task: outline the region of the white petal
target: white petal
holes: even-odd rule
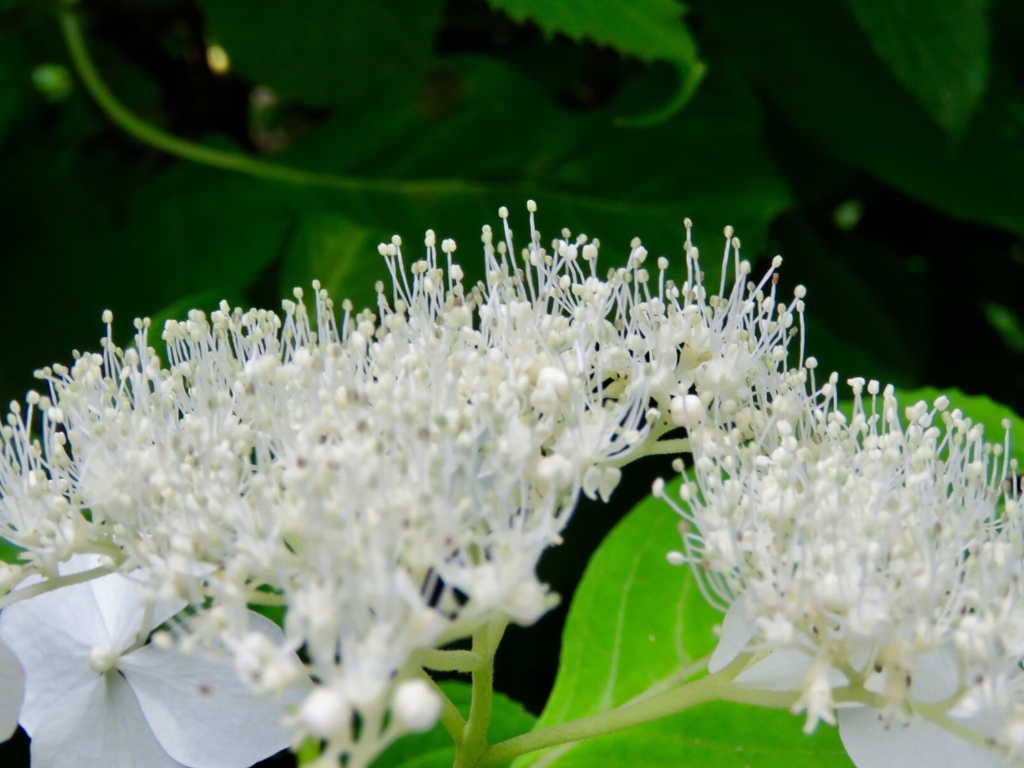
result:
[[[107,640],[107,634],[96,610],[91,591],[84,587],[65,587],[54,593],[47,593],[7,607],[0,614],[0,637],[17,657],[25,671],[25,696],[20,721],[30,735],[34,735],[36,728],[50,718],[50,713],[72,694],[94,686],[99,677],[87,667],[86,661],[92,647]]]
[[[928,722],[914,718],[906,725],[896,723],[888,727],[882,722],[878,710],[865,707],[838,710],[838,722],[840,737],[849,756],[858,768],[966,768],[1005,768],[1005,762],[992,752],[971,744]]]
[[[147,616],[146,609],[146,582],[141,572],[137,571],[129,575],[113,574],[88,582],[84,585],[92,590],[93,598],[108,632],[112,649],[119,652],[125,650],[136,642],[138,636],[147,635],[155,628],[183,609],[188,603],[184,600],[169,602],[156,600]]]
[[[112,768],[184,768],[166,753],[155,739],[129,686],[116,671],[103,676],[94,675],[90,685],[72,689],[41,718],[32,732],[31,755],[32,768],[80,768],[87,766]]]
[[[58,572],[62,575],[70,575],[80,573],[98,567],[101,562],[101,557],[96,554],[76,554],[71,556],[65,561],[58,565]],[[26,579],[25,584],[41,580],[41,578],[34,578],[30,581]]]
[[[139,583],[121,575],[113,574],[81,584],[67,586],[11,605],[0,613],[0,639],[6,642],[21,663],[26,675],[25,697],[20,722],[31,735],[70,689],[89,686],[98,677],[86,664],[93,647],[100,646],[119,652],[130,645],[141,627],[145,611],[142,601],[143,588]],[[61,572],[78,572],[94,566],[95,559],[76,557],[62,566]],[[180,606],[158,604],[152,613],[154,619],[166,620],[167,609],[180,610]]]
[[[788,648],[775,651],[742,672],[733,680],[734,684],[751,688],[778,691],[789,691],[800,690],[807,671],[813,659],[809,653],[795,649]],[[829,669],[829,682],[833,685],[842,684],[846,679],[834,680],[833,670]]]
[[[110,649],[121,652],[135,643],[144,621],[145,612],[143,583],[118,574],[113,574],[90,582],[86,585],[91,589],[97,607],[111,639]]]
[[[285,701],[259,699],[248,693],[238,677],[231,657],[201,651],[187,657],[176,651],[162,651],[154,646],[146,646],[122,658],[121,668],[130,683],[159,742],[170,755],[193,768],[245,768],[289,746],[289,733],[279,725],[285,711]],[[275,627],[278,645],[284,642],[283,634]],[[274,626],[262,617],[257,618]]]
[[[719,642],[712,655],[708,665],[709,672],[714,673],[727,666],[743,651],[755,634],[756,624],[743,604],[742,598],[737,598],[728,609],[723,620]]]
[[[783,648],[772,652],[743,671],[733,680],[734,684],[750,688],[779,691],[800,691],[807,670],[813,658],[810,652],[794,648]],[[740,598],[733,602],[724,617],[719,643],[712,655],[709,664],[709,672],[714,673],[727,666],[743,652],[756,633],[756,624]],[[829,684],[834,687],[848,682],[843,674],[831,667],[828,673]]]
[[[147,617],[143,598],[145,591],[145,577],[140,570],[128,575],[113,574],[56,590],[30,599],[36,609],[50,614],[45,620],[54,627],[59,626],[88,646],[102,645],[119,652],[133,644],[140,633],[146,635],[183,609],[188,603],[184,600],[166,601],[157,599]],[[97,567],[101,561],[100,556],[94,554],[74,555],[58,566],[60,575],[72,575]],[[23,582],[21,587],[40,582],[42,578],[32,577]],[[143,619],[148,619],[146,627],[142,627]]]
[[[25,684],[23,668],[9,648],[0,641],[0,741],[4,741],[12,735],[17,727],[18,719],[24,696],[24,688]]]
[[[68,586],[30,598],[7,607],[0,615],[0,623],[9,645],[14,649],[15,635],[23,636],[25,630],[48,642],[50,633],[57,632],[61,637],[55,640],[64,650],[79,647],[87,650],[96,645],[110,646],[111,640],[106,624],[99,612],[90,583]],[[16,631],[5,628],[15,622],[22,628]],[[15,648],[16,655],[26,664],[25,660]]]
[[[959,672],[955,652],[950,648],[940,648],[926,652],[918,658],[914,669],[909,693],[912,700],[924,703],[934,703],[942,701],[955,694],[959,686]]]

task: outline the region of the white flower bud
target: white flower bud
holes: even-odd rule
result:
[[[352,720],[352,709],[341,693],[330,688],[321,686],[312,691],[300,705],[297,715],[300,728],[317,738],[327,739],[341,735],[351,728]]]
[[[431,729],[440,718],[442,703],[439,695],[426,681],[419,679],[405,680],[397,686],[392,697],[391,708],[396,721],[404,730],[412,732],[424,732]]]
[[[706,409],[698,396],[693,394],[672,397],[669,413],[675,426],[695,426],[701,424],[706,415]]]
[[[90,651],[87,661],[88,668],[97,674],[103,674],[115,668],[120,655],[108,647],[100,646],[94,646]]]

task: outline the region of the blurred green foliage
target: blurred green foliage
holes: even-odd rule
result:
[[[693,0],[684,7],[673,0],[546,0],[358,0],[0,0],[0,319],[6,332],[0,351],[0,397],[23,397],[34,369],[99,345],[101,310],[114,309],[118,339],[130,341],[134,315],[162,320],[219,302],[271,306],[317,277],[338,297],[369,305],[385,271],[375,244],[398,232],[414,254],[427,227],[459,242],[458,258],[469,276],[478,276],[478,229],[507,204],[519,235],[526,229],[525,200],[539,202],[539,227],[548,239],[564,226],[602,240],[604,265],[616,265],[639,235],[652,253],[680,260],[684,216],[692,218],[710,278],[716,273],[723,226],[733,224],[757,273],[776,252],[784,255],[781,290],[809,286],[807,350],[843,376],[874,376],[909,388],[928,385],[986,394],[1024,413],[1024,349],[1015,330],[1024,325],[1024,5],[1017,0],[775,0]],[[130,136],[91,96],[61,34],[58,13],[72,13],[99,75],[124,109],[162,135],[240,159],[238,172],[186,160]],[[562,614],[555,614],[530,635],[512,630],[499,684],[538,713],[551,682]],[[619,514],[584,506],[557,555],[541,571],[568,602],[586,556]],[[648,491],[650,476],[669,469],[651,461],[616,493],[619,512]],[[309,173],[291,182],[268,179],[267,164]]]
[[[844,0],[862,27],[870,43],[898,81],[915,96],[938,124],[953,134],[964,129],[985,90],[989,69],[988,0],[969,0],[965,2],[933,2],[929,0],[892,0],[882,3],[865,0]],[[928,40],[926,45],[915,44],[918,39]]]
[[[708,255],[720,248],[722,226],[732,223],[754,262],[784,254],[783,291],[802,281],[810,288],[808,349],[841,375],[865,374],[907,385],[959,386],[1024,408],[1024,353],[1005,328],[1019,325],[1023,304],[1015,287],[1024,275],[1024,59],[1016,42],[1024,35],[1024,8],[1011,0],[899,0],[884,5],[851,0],[784,0],[768,5],[726,0],[679,5],[674,0],[555,2],[466,0],[374,3],[334,0],[85,0],[73,6],[41,0],[6,0],[0,8],[0,204],[3,214],[2,319],[10,331],[0,354],[0,395],[21,397],[35,368],[97,345],[101,309],[114,308],[122,340],[136,314],[162,319],[218,302],[271,305],[314,278],[360,305],[373,303],[373,284],[385,275],[374,246],[397,232],[414,252],[427,227],[458,240],[463,267],[476,276],[478,231],[506,204],[521,231],[525,199],[537,199],[544,234],[566,227],[601,239],[610,266],[637,235],[656,253],[679,256],[684,215],[695,221],[697,242]],[[57,23],[57,9],[71,7],[99,76],[130,113],[170,138],[317,175],[314,183],[289,183],[191,162],[134,139],[100,109],[80,82]]]

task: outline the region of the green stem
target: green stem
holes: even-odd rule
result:
[[[662,421],[649,431],[642,443],[626,451],[626,455],[614,460],[607,461],[606,466],[622,468],[642,458],[653,455],[678,454],[692,453],[689,437],[661,439],[667,434],[675,430],[675,425],[667,421]]]
[[[257,605],[267,607],[280,607],[288,605],[288,600],[285,594],[263,591],[256,589],[250,589],[246,597],[246,603],[249,605]]]
[[[466,721],[459,710],[430,675],[421,670],[420,674],[422,678],[427,681],[441,698],[442,706],[440,721],[456,745],[461,742],[466,725]]]
[[[993,751],[993,744],[976,731],[949,717],[948,711],[961,696],[962,691],[944,701],[932,703],[909,702],[909,711],[914,715],[923,719],[963,740],[980,748]],[[835,692],[834,698],[837,703],[854,702],[880,710],[886,707],[887,703],[883,695],[865,690],[861,685],[853,685]]]
[[[443,650],[431,649],[423,653],[420,663],[425,668],[435,671],[472,673],[484,663],[481,656],[473,651],[461,650]]]
[[[958,722],[949,717],[946,709],[939,705],[931,704],[915,704],[911,703],[911,711],[915,714],[959,738],[971,744],[993,752],[993,743],[977,732]]]
[[[798,698],[798,693],[758,690],[732,685],[729,681],[736,673],[727,668],[718,673],[697,680],[655,697],[627,704],[611,710],[570,722],[557,724],[521,735],[492,746],[483,754],[475,768],[493,768],[523,754],[546,748],[583,740],[610,733],[673,715],[710,701],[727,701],[774,708],[790,708]]]
[[[457,753],[453,768],[470,768],[477,765],[481,757],[488,750],[487,737],[490,724],[493,696],[493,678],[495,654],[507,624],[506,620],[495,620],[474,632],[472,649],[481,659],[481,663],[472,676],[472,697],[469,716],[457,747]]]
[[[674,438],[676,439],[659,440],[655,441],[647,451],[642,455],[646,456],[670,454],[677,454],[690,453],[692,449],[688,438]]]
[[[127,133],[142,142],[176,157],[205,165],[272,181],[353,192],[395,194],[413,198],[458,195],[477,198],[518,197],[524,198],[545,195],[592,206],[599,210],[609,210],[610,203],[606,199],[574,193],[570,195],[537,182],[505,182],[498,184],[447,178],[401,180],[375,177],[357,177],[303,170],[251,157],[241,153],[216,149],[185,140],[167,133],[137,117],[118,100],[103,80],[90,56],[79,20],[73,9],[76,0],[58,0],[58,19],[72,66],[92,99],[111,120]]]
[[[65,5],[58,12],[61,29],[73,66],[88,92],[100,108],[117,124],[129,134],[142,142],[184,159],[219,168],[286,182],[352,189],[356,187],[354,180],[320,173],[307,172],[253,159],[241,154],[205,147],[170,135],[138,118],[119,102],[106,85],[92,61],[76,14]]]
[[[399,180],[359,178],[302,170],[250,157],[244,154],[207,147],[171,135],[137,117],[118,101],[101,77],[90,56],[78,18],[66,0],[58,8],[59,22],[72,65],[91,97],[106,115],[127,133],[142,142],[180,158],[213,167],[246,174],[255,177],[298,185],[322,187],[350,191],[378,191],[414,195],[446,193],[464,193],[476,195],[499,191],[495,187],[453,179]]]
[[[88,570],[62,576],[53,577],[13,591],[0,598],[0,610],[19,601],[27,599],[70,585],[86,582],[109,574],[114,572],[111,568],[99,566]]]

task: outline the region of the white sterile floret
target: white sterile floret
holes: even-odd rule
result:
[[[17,727],[20,712],[24,696],[24,670],[8,646],[0,640],[0,741],[5,741],[12,735]]]
[[[669,560],[691,563],[708,598],[727,611],[720,641],[708,667],[712,673],[739,664],[733,684],[794,693],[793,712],[805,712],[807,731],[821,721],[834,722],[837,704],[840,734],[858,768],[898,765],[990,765],[1021,754],[1024,715],[1018,694],[1024,684],[1024,621],[1021,564],[1024,560],[1024,525],[1007,445],[987,446],[977,425],[949,412],[946,398],[901,409],[892,388],[852,378],[852,416],[839,411],[835,375],[819,389],[808,388],[814,374],[807,367],[781,374],[768,394],[771,407],[751,438],[710,422],[689,432],[694,454],[695,484],[684,484],[677,509],[685,520],[685,554]]]
[[[401,728],[410,732],[423,732],[432,728],[437,722],[441,713],[442,703],[440,695],[423,679],[413,679],[400,682],[393,693],[391,704],[392,712]]]
[[[25,700],[19,720],[32,739],[32,764],[54,768],[89,765],[193,766],[197,768],[244,768],[288,746],[288,733],[278,725],[285,712],[283,701],[262,701],[250,696],[235,674],[229,656],[199,648],[189,655],[144,644],[149,632],[184,607],[184,602],[168,604],[153,600],[139,572],[130,577],[114,574],[30,598],[6,607],[0,617],[0,636],[17,656],[25,670]],[[76,556],[62,569],[65,574],[85,571],[96,563],[92,556]],[[261,616],[250,614],[250,621],[261,624],[265,632],[282,636],[279,629]]]

